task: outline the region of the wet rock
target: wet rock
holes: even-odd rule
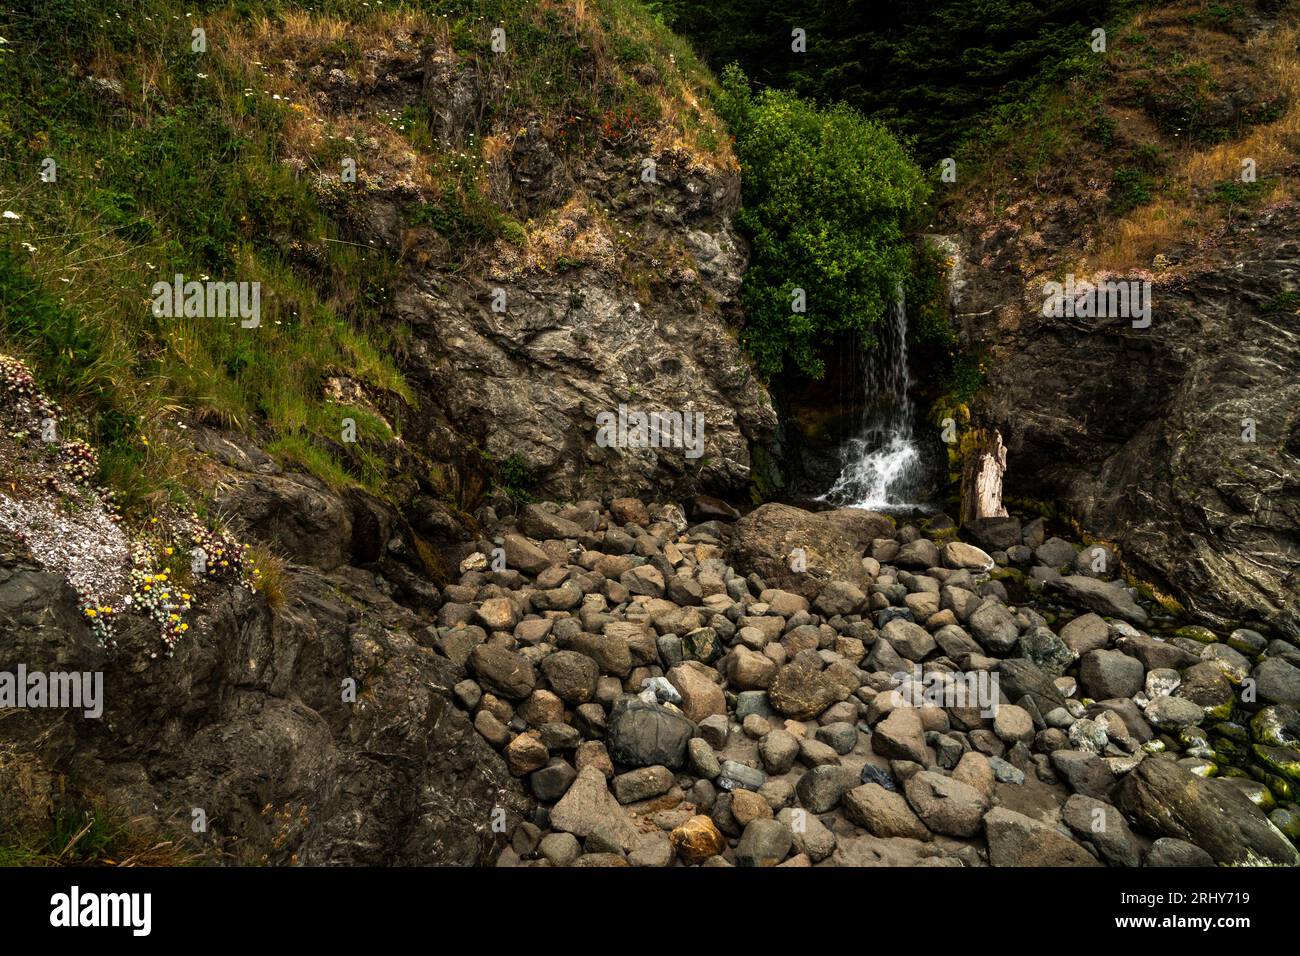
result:
[[[1253,673],[1259,697],[1264,702],[1300,707],[1300,669],[1279,657],[1271,657],[1257,665]]]
[[[1139,627],[1146,626],[1149,616],[1131,597],[1125,589],[1117,585],[1078,575],[1069,575],[1056,580],[1048,580],[1044,586],[1049,594],[1058,594],[1068,601],[1091,610],[1101,615],[1121,618]]]
[[[678,769],[683,765],[689,740],[695,735],[695,725],[688,718],[659,704],[645,702],[633,697],[623,697],[616,703],[609,720],[607,732],[607,745],[610,756],[617,762],[636,767],[662,764],[672,769]]]
[[[1262,812],[1239,789],[1219,786],[1213,781],[1201,779],[1168,759],[1148,758],[1126,775],[1117,789],[1117,804],[1135,824],[1154,835],[1175,837],[1192,843],[1206,850],[1219,864],[1242,864],[1263,861],[1288,865],[1300,865],[1300,854],[1269,822]]]

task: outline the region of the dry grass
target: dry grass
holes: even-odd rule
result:
[[[1207,196],[1217,183],[1241,179],[1244,159],[1254,159],[1258,181],[1272,184],[1262,200],[1269,204],[1300,197],[1300,189],[1283,171],[1300,161],[1300,27],[1293,19],[1251,39],[1243,46],[1247,58],[1267,73],[1268,88],[1285,98],[1285,113],[1273,122],[1251,127],[1242,138],[1202,148],[1186,145],[1175,148],[1175,164],[1162,195],[1121,218],[1109,229],[1109,240],[1089,259],[1088,268],[1097,271],[1125,272],[1149,267],[1162,250],[1209,236],[1226,220],[1221,210],[1197,208],[1189,202]],[[1181,36],[1190,43],[1191,52],[1210,64],[1212,77],[1221,71],[1214,58],[1225,38],[1210,31],[1168,30]],[[1136,26],[1154,25],[1154,14],[1144,14],[1135,20]]]

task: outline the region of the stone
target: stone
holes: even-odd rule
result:
[[[1114,866],[1138,867],[1141,863],[1142,851],[1141,845],[1118,810],[1108,803],[1079,794],[1073,794],[1066,802],[1062,811],[1062,819],[1080,840],[1092,843],[1105,861]]]
[[[1300,708],[1300,669],[1278,657],[1269,657],[1255,667],[1253,674],[1259,698],[1265,703],[1284,704]]]
[[[687,718],[697,723],[711,716],[725,716],[727,712],[726,700],[723,691],[713,680],[716,671],[696,661],[688,661],[669,669],[667,679],[681,696],[681,707]]]
[[[767,589],[760,593],[760,600],[769,605],[772,613],[787,618],[795,614],[808,611],[810,607],[809,601],[806,597],[792,592],[775,589]]]
[[[814,815],[802,809],[786,807],[779,811],[777,818],[793,832],[794,850],[809,857],[811,862],[816,863],[829,858],[835,850],[837,839],[833,832],[828,828]]]
[[[700,736],[715,750],[721,750],[726,747],[730,730],[728,721],[725,715],[713,715],[700,721],[697,728]]]
[[[1058,677],[1064,674],[1074,661],[1074,654],[1064,642],[1048,628],[1043,626],[1037,626],[1031,628],[1020,637],[1019,647],[1022,655],[1033,662],[1045,673],[1052,677]]]
[[[697,737],[691,739],[688,744],[688,753],[690,766],[698,776],[711,780],[716,779],[721,772],[721,765],[712,747],[703,738]]]
[[[818,766],[826,764],[836,764],[840,762],[838,753],[827,744],[815,739],[805,738],[798,738],[800,753],[800,759],[806,766]]]
[[[888,622],[881,631],[883,636],[903,658],[916,662],[922,661],[938,647],[935,640],[925,629],[914,623],[900,619],[895,619]]]
[[[953,837],[973,837],[979,833],[987,806],[986,798],[973,786],[932,771],[922,771],[912,775],[903,786],[907,801],[929,830]]]
[[[922,722],[915,708],[900,707],[893,710],[873,728],[870,740],[873,752],[888,759],[912,760],[925,766],[928,757]]]
[[[796,786],[796,795],[802,807],[814,814],[828,813],[838,805],[843,795],[858,785],[858,773],[850,768],[838,765],[823,765],[809,770],[799,780]]]
[[[1103,865],[1082,846],[1055,828],[1040,821],[1003,807],[988,811],[984,818],[984,827],[988,844],[990,865],[1002,867],[1094,867]]]
[[[695,733],[695,724],[682,714],[655,703],[648,703],[632,697],[623,697],[616,703],[608,723],[607,734],[608,751],[614,761],[632,766],[649,766],[661,764],[671,769],[678,769],[683,765],[688,743]]]
[[[996,601],[988,601],[979,607],[971,616],[968,623],[971,633],[982,646],[992,653],[1001,655],[1010,653],[1017,645],[1019,638],[1019,629],[1015,620],[1006,607]]]
[[[586,655],[574,651],[562,650],[549,655],[543,659],[540,666],[543,675],[553,691],[564,701],[572,706],[590,701],[594,695],[599,672],[596,662]]]
[[[669,834],[661,832],[639,834],[627,859],[630,866],[644,868],[665,868],[671,866],[675,857],[675,851]]]
[[[731,565],[756,572],[770,587],[814,598],[828,580],[846,581],[863,588],[869,583],[861,563],[862,555],[874,540],[893,534],[893,523],[886,517],[863,509],[849,508],[813,513],[786,504],[769,503],[760,506],[734,523],[729,558]],[[791,555],[801,549],[804,570],[792,570]]]
[[[515,737],[506,748],[505,755],[510,772],[517,777],[525,776],[545,766],[549,758],[549,753],[537,732],[530,731]]]
[[[732,816],[741,827],[745,827],[751,822],[758,819],[771,819],[774,812],[765,799],[756,792],[748,789],[738,789],[732,792],[731,812]]]
[[[781,667],[766,692],[773,708],[785,715],[798,720],[812,720],[836,700],[836,692],[826,675],[815,667],[798,662]]]
[[[774,729],[759,741],[759,755],[768,773],[774,775],[782,775],[790,770],[799,754],[798,739],[783,729]]]
[[[479,606],[476,612],[476,618],[481,625],[489,631],[508,631],[513,629],[518,622],[519,616],[518,611],[513,601],[505,597],[498,597],[483,601]]]
[[[469,654],[468,665],[481,684],[492,692],[506,698],[521,700],[533,691],[536,681],[536,673],[533,664],[525,657],[497,645],[479,644]]]
[[[683,656],[688,660],[696,661],[706,664],[711,664],[720,658],[725,650],[716,630],[711,627],[699,627],[691,630],[681,638]]]
[[[533,772],[529,777],[529,788],[537,799],[546,802],[555,802],[565,794],[577,776],[577,771],[565,759],[558,757],[552,757],[547,766]]]
[[[1071,789],[1086,796],[1108,800],[1116,781],[1115,773],[1105,761],[1096,753],[1063,749],[1059,749],[1052,752],[1050,759],[1053,768],[1064,778]]]
[[[764,867],[777,865],[787,856],[793,844],[793,836],[790,830],[782,823],[773,819],[755,819],[747,825],[735,849],[736,864],[740,867]]]
[[[692,817],[671,832],[671,840],[679,858],[688,865],[700,864],[709,858],[721,854],[727,847],[725,838],[709,816],[697,815]]]
[[[1110,628],[1102,618],[1093,612],[1089,612],[1075,618],[1061,628],[1060,637],[1067,647],[1079,658],[1092,651],[1104,649],[1110,642]]]
[[[771,685],[778,671],[778,664],[769,657],[743,646],[737,646],[732,651],[729,659],[728,678],[735,687],[745,690],[765,690]]]
[[[930,833],[901,794],[889,791],[874,783],[866,783],[854,788],[843,796],[842,801],[844,812],[851,821],[861,826],[877,837],[902,837],[912,839],[925,839]]]
[[[822,725],[816,730],[815,735],[816,739],[832,748],[835,753],[842,756],[850,753],[856,745],[858,737],[858,733],[854,725],[846,721],[837,721]]]
[[[566,794],[550,811],[550,824],[552,829],[567,832],[583,839],[602,826],[613,829],[625,848],[630,848],[637,832],[630,819],[609,790],[604,776],[596,767],[587,767],[581,770]]]
[[[1145,627],[1148,621],[1148,615],[1133,599],[1122,586],[1081,575],[1069,575],[1056,579],[1049,580],[1044,584],[1047,593],[1060,595],[1069,602],[1089,609],[1103,616],[1117,617],[1139,627]]]
[[[1017,705],[998,705],[994,720],[994,731],[1000,739],[1009,744],[1014,744],[1022,741],[1027,743],[1033,739],[1035,732],[1033,719],[1027,711]]]
[[[673,774],[665,767],[660,765],[636,769],[614,777],[612,784],[615,797],[623,805],[643,801],[667,792],[673,785]]]
[[[502,545],[508,567],[515,568],[531,576],[536,576],[552,566],[555,562],[544,550],[524,536],[514,533],[505,535]]]
[[[940,562],[940,552],[938,547],[931,541],[925,538],[918,538],[902,545],[897,554],[893,559],[893,563],[901,567],[907,568],[926,569],[938,566]]]
[[[761,788],[766,780],[766,776],[762,771],[733,760],[726,760],[721,763],[721,772],[716,782],[719,787],[725,790],[747,789],[756,791]]]
[[[571,865],[581,853],[581,847],[577,839],[573,834],[565,832],[555,832],[542,837],[536,853],[556,867],[565,867]]]
[[[976,572],[983,572],[991,570],[994,566],[994,561],[986,552],[972,545],[957,541],[951,541],[943,546],[942,557],[944,566],[956,569],[966,569]]]
[[[1161,837],[1153,842],[1147,852],[1143,865],[1147,867],[1211,867],[1216,865],[1213,857],[1203,849],[1183,840],[1169,837]]]
[[[1145,711],[1145,717],[1158,730],[1173,731],[1200,723],[1204,717],[1204,709],[1197,704],[1180,697],[1164,696],[1151,700]]]
[[[1042,564],[1058,570],[1074,563],[1076,552],[1074,546],[1069,542],[1057,537],[1051,537],[1034,549],[1035,558]]]
[[[1171,760],[1148,757],[1126,775],[1117,788],[1117,804],[1135,824],[1153,835],[1175,837],[1205,849],[1220,864],[1254,864],[1265,862],[1291,866],[1300,865],[1300,853],[1268,820],[1264,814],[1242,791],[1200,778]]]
[[[1141,661],[1118,650],[1097,650],[1086,653],[1080,662],[1079,679],[1084,693],[1094,699],[1131,698],[1143,689],[1145,670]]]
[[[833,580],[827,583],[822,589],[813,603],[813,607],[826,616],[856,614],[865,604],[866,596],[859,587],[848,581]]]

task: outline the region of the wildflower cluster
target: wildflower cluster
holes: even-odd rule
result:
[[[101,646],[110,649],[114,646],[113,635],[113,627],[114,617],[120,610],[110,605],[89,605],[83,608],[82,612],[93,635]]]
[[[174,552],[174,548],[144,544],[138,546],[133,556],[134,567],[130,573],[130,593],[123,599],[123,603],[141,610],[159,625],[163,642],[169,657],[176,642],[189,631],[189,625],[183,618],[193,605],[193,596],[188,587],[177,581],[177,573],[166,567],[165,557],[170,557]]]
[[[0,393],[4,396],[6,405],[14,407],[20,412],[24,411],[36,419],[57,418],[60,414],[59,406],[47,399],[39,389],[29,368],[21,361],[10,356],[0,354]]]
[[[99,466],[97,454],[91,446],[77,438],[62,443],[59,450],[61,460],[60,467],[64,474],[78,485],[89,486],[98,471]]]
[[[255,591],[262,572],[252,565],[250,549],[220,531],[202,526],[195,523],[191,537],[193,548],[193,570],[196,576],[208,580],[232,582]]]

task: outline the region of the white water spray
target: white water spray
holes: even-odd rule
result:
[[[908,366],[906,309],[900,289],[897,301],[888,308],[886,317],[878,332],[878,345],[866,357],[863,387],[866,405],[859,435],[848,442],[842,451],[843,467],[833,486],[817,500],[843,506],[861,507],[879,511],[924,509],[924,477],[920,448],[913,438],[914,407],[909,394],[911,383]]]

